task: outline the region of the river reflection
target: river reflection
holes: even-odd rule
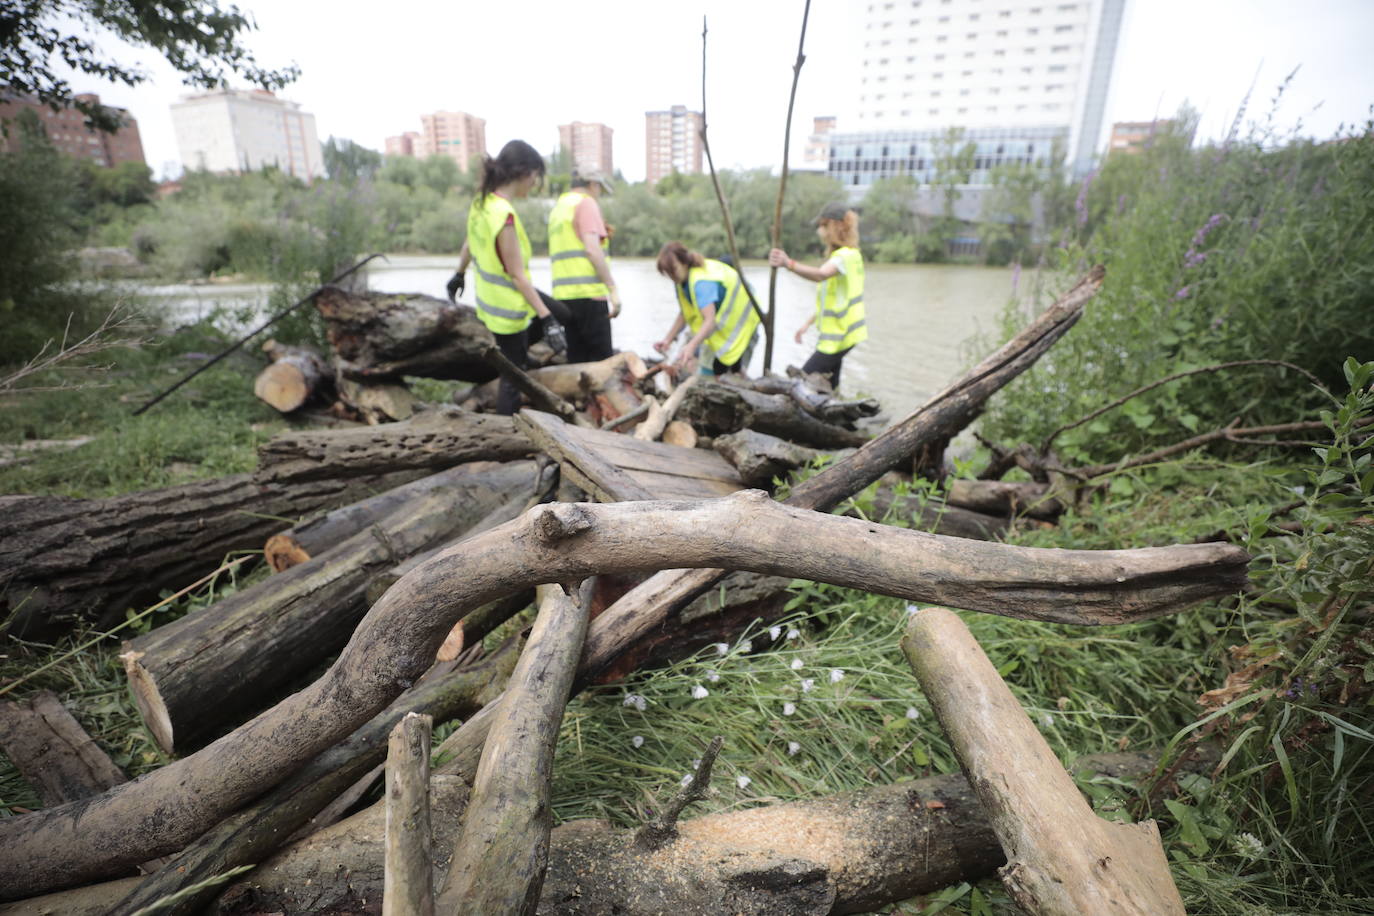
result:
[[[961,344],[977,333],[990,334],[1012,293],[1012,270],[996,268],[934,265],[868,265],[865,295],[870,336],[844,362],[843,394],[877,396],[891,420],[907,415],[968,365]],[[678,310],[670,283],[656,273],[652,258],[614,258],[613,267],[622,297],[623,311],[613,322],[614,346],[651,355],[653,343],[667,332]],[[815,347],[814,328],[797,345],[793,335],[814,309],[815,285],[786,272],[778,273],[778,333],[773,362],[775,370],[803,363]],[[442,297],[457,258],[451,257],[391,255],[386,263],[369,264],[367,278],[370,289],[389,292],[419,292]],[[745,274],[759,297],[767,300],[768,268],[764,262],[746,263]],[[536,287],[548,291],[551,282],[548,258],[535,257],[530,269]],[[752,375],[763,370],[762,338],[749,368]]]

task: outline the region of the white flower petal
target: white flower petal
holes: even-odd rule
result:
[[[912,616],[916,615],[919,611],[919,607],[913,604],[906,604],[906,613],[908,616]]]
[[[835,668],[837,669],[831,669],[829,673],[829,679],[831,683],[837,683],[845,677],[845,672],[841,669]]]
[[[791,662],[790,667],[793,670],[800,670],[804,666],[801,659],[797,658]]]
[[[708,670],[705,676],[708,681],[713,683],[720,681],[720,675],[718,671],[712,670]]]
[[[728,644],[722,642],[714,644],[714,647],[718,655],[722,656],[727,654],[729,650]]]
[[[741,789],[745,789],[750,785],[752,780],[747,775],[741,775],[736,778],[737,786]]]
[[[1047,727],[1052,727],[1054,723],[1054,720],[1052,716],[1048,714],[1042,715],[1042,720],[1043,724]]]
[[[908,707],[905,714],[907,719],[914,721],[920,719],[920,713],[918,709],[914,707]]]
[[[634,735],[631,740],[632,746],[637,749],[643,746],[645,739],[639,735]]]
[[[624,700],[623,705],[629,707],[633,707],[639,711],[644,712],[647,708],[647,701],[643,696],[636,694],[628,694]]]
[[[787,747],[787,752],[789,756],[794,756],[800,752],[801,748],[800,743],[793,741],[789,741]]]
[[[747,653],[752,651],[752,640],[745,640],[740,646],[740,650]]]
[[[680,781],[680,785],[684,788],[688,786],[692,783],[694,778],[693,774],[687,774],[682,777]]]
[[[794,714],[796,710],[795,706],[791,701],[783,703],[783,716],[790,716]]]
[[[771,626],[768,631],[770,638],[775,641],[779,639],[782,632],[781,627],[777,626]]]
[[[808,678],[801,681],[801,688],[803,692],[810,692],[815,686],[815,680]]]
[[[789,640],[794,640],[799,638],[801,634],[799,630],[795,628],[790,628],[787,632],[786,638]]]
[[[691,692],[694,699],[701,699],[706,697],[709,695],[709,691],[704,687],[700,685],[694,685]]]

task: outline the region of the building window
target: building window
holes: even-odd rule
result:
[[[1067,69],[1066,65],[1053,65],[1048,68],[1048,72],[1052,73],[1056,73],[1065,72]]]
[[[1055,27],[1054,31],[1057,33],[1064,33],[1069,32],[1074,30],[1074,26],[1070,25],[1060,25]]]
[[[1062,53],[1067,52],[1071,49],[1069,45],[1059,45],[1051,47],[1051,53]]]

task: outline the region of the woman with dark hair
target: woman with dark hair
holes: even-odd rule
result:
[[[670,364],[674,370],[682,369],[694,358],[700,345],[706,343],[714,354],[713,372],[717,375],[745,371],[760,320],[751,305],[741,277],[733,267],[690,250],[683,243],[675,241],[666,244],[658,254],[657,271],[673,282],[680,310],[667,336],[654,344],[655,349],[666,355],[684,326],[688,326],[693,334]]]
[[[555,300],[534,288],[528,271],[532,248],[520,219],[510,201],[526,197],[545,175],[545,165],[539,153],[525,141],[513,140],[504,146],[496,158],[484,157],[480,190],[468,213],[467,239],[461,249],[458,269],[447,288],[451,299],[466,288],[465,272],[470,261],[476,264],[475,300],[478,317],[492,333],[501,352],[521,369],[528,367],[528,345],[544,338],[557,353],[566,352],[567,344],[560,318],[566,319],[566,309]],[[498,414],[513,415],[519,403],[519,390],[505,376],[501,378],[497,403]],[[536,315],[541,321],[530,328]]]
[[[824,374],[829,377],[834,390],[838,390],[843,359],[854,346],[867,338],[865,312],[863,300],[865,273],[863,260],[859,247],[858,218],[856,212],[843,203],[830,203],[823,208],[816,221],[818,236],[827,249],[828,259],[818,267],[801,264],[792,259],[782,249],[771,249],[769,256],[770,265],[785,268],[804,278],[818,283],[815,312],[794,336],[799,345],[804,334],[812,324],[818,322],[819,338],[816,350],[802,367],[804,372]]]

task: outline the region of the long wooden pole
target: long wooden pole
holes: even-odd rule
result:
[[[809,14],[810,0],[806,0],[797,56],[793,68],[793,76],[785,126],[783,160],[771,239],[772,247],[781,248],[782,211],[789,168],[790,134],[800,70],[805,60],[803,49]],[[768,309],[764,321],[765,331],[764,374],[770,373],[772,364],[776,307],[777,266],[770,266]]]
[[[734,232],[732,219],[727,201],[724,195],[715,169],[707,135],[706,102],[706,40],[707,34],[706,17],[703,15],[702,48],[702,96],[700,137],[714,188],[722,212],[730,253],[749,302],[765,328],[766,350],[771,350],[771,329],[768,324],[766,316],[744,277],[743,267],[739,254]]]

